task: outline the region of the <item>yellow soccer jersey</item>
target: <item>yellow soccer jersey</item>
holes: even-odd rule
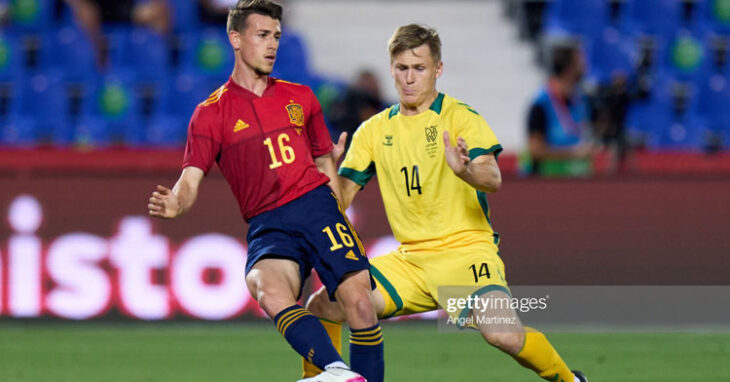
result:
[[[440,93],[429,109],[417,115],[405,116],[399,112],[399,104],[386,109],[363,123],[354,134],[351,145],[338,173],[363,186],[377,173],[379,185],[389,222],[395,238],[402,243],[414,243],[444,238],[460,232],[472,232],[486,235],[485,239],[497,241],[497,236],[492,230],[486,195],[471,186],[456,176],[446,162],[444,154],[443,132],[448,130],[452,145],[456,144],[457,137],[463,137],[468,145],[470,158],[492,153],[497,154],[503,150],[496,137],[483,118],[471,107],[449,96]]]

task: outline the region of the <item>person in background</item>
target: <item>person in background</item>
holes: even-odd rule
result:
[[[124,0],[64,0],[71,10],[77,24],[85,31],[97,50],[97,60],[101,67],[106,66],[107,60],[108,42],[104,36],[102,27],[107,24],[120,23],[147,27],[162,35],[167,34],[170,30],[172,21],[170,5],[167,0],[148,0],[144,1]]]
[[[328,118],[338,133],[344,132],[348,132],[348,139],[346,143],[345,149],[349,148],[352,136],[360,124],[379,112],[386,107],[381,95],[380,86],[377,77],[374,72],[368,69],[363,69],[358,74],[355,80],[348,88],[341,98],[334,102],[330,109]]]
[[[592,174],[592,160],[598,150],[592,140],[588,103],[580,87],[585,68],[584,58],[579,45],[573,42],[560,42],[553,47],[550,56],[550,75],[544,87],[539,90],[529,109],[527,121],[529,159],[527,172],[535,175],[552,176],[582,176]]]

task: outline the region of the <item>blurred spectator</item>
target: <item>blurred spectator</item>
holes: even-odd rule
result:
[[[332,104],[328,117],[336,136],[343,131],[348,132],[348,136],[346,148],[349,146],[354,131],[358,128],[361,123],[382,110],[386,106],[381,96],[380,86],[376,75],[370,69],[365,69],[360,71],[355,80],[348,88],[340,98]]]
[[[225,24],[227,21],[227,16],[229,8],[234,7],[238,0],[198,0],[201,22],[212,24]]]
[[[105,67],[107,59],[108,43],[103,34],[103,26],[111,24],[130,24],[147,27],[162,35],[168,34],[171,26],[171,12],[167,0],[148,0],[144,1],[126,0],[64,0],[71,9],[77,24],[84,29],[96,47],[98,63]]]
[[[592,158],[597,150],[592,141],[587,100],[580,87],[585,68],[584,58],[579,45],[571,41],[555,43],[550,52],[550,74],[546,84],[537,94],[529,110],[527,121],[528,135],[528,149],[530,157],[528,172],[547,176],[574,176],[587,175],[592,172]]]

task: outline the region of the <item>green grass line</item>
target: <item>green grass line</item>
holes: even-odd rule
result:
[[[25,324],[2,322],[0,326],[0,381],[7,382],[43,381],[76,382],[242,381],[291,382],[299,377],[300,360],[271,325],[251,323],[205,324]],[[554,333],[547,336],[571,367],[584,370],[592,382],[611,381],[730,381],[730,333]],[[386,344],[386,379],[393,382],[454,381],[540,381],[535,375],[521,367],[508,356],[486,345],[477,333],[440,333],[434,323],[385,323],[383,328]]]

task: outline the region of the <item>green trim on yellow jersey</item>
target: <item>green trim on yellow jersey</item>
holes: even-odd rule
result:
[[[375,167],[375,163],[371,162],[369,166],[363,171],[358,171],[351,168],[341,167],[338,171],[338,175],[345,177],[351,180],[357,184],[363,187],[365,186],[376,172]]]
[[[469,156],[470,160],[474,160],[477,156],[486,155],[494,153],[496,159],[503,149],[500,144],[497,144],[487,149],[476,147],[478,148],[473,148],[469,150]]]
[[[396,306],[395,311],[390,315],[386,317],[380,317],[383,318],[388,318],[392,316],[403,308],[404,304],[402,299],[396,290],[393,286],[378,269],[371,265],[370,270],[371,275],[383,286],[393,301]]]
[[[429,110],[433,111],[437,114],[441,114],[443,106],[443,102],[445,95],[439,92],[437,96],[430,106]],[[388,113],[388,119],[391,119],[400,112],[400,104],[394,104],[390,109]],[[472,108],[471,111],[478,115]],[[459,104],[464,105],[470,108],[465,104]]]

